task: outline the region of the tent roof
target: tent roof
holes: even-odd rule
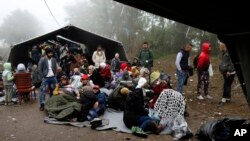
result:
[[[23,42],[17,44],[12,47],[11,52],[9,57],[9,61],[14,65],[12,66],[17,66],[18,63],[25,63],[26,60],[28,55],[28,52],[32,46],[39,44],[40,44],[49,40],[55,40],[56,42],[56,35],[60,35],[71,40],[84,44],[88,49],[91,55],[95,51],[97,46],[100,45],[105,49],[106,53],[107,60],[109,60],[113,58],[115,53],[119,52],[120,56],[120,60],[127,61],[127,57],[124,49],[122,43],[102,36],[98,35],[71,25],[70,25],[59,29],[43,35]]]

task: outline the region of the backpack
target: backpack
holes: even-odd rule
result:
[[[199,54],[198,54],[194,57],[193,62],[194,69],[197,69],[198,63]]]

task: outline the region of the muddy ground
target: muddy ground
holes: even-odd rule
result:
[[[38,100],[33,103],[25,103],[21,105],[4,106],[0,106],[0,141],[70,141],[91,141],[89,140],[98,141],[102,141],[139,140],[161,141],[162,140],[174,140],[170,135],[150,135],[146,140],[129,134],[112,131],[94,131],[89,128],[80,128],[62,125],[53,125],[44,123],[43,120],[46,115],[45,113],[39,111]],[[196,99],[196,89],[197,79],[196,74],[189,79],[188,86],[183,87],[188,106],[189,117],[186,117],[187,123],[194,134],[201,124],[209,120],[220,119],[226,116],[240,116],[249,119],[250,117],[250,110],[237,80],[234,82],[232,88],[232,99],[230,103],[222,106],[218,106],[218,103],[222,95],[222,91],[223,79],[221,75],[218,71],[218,57],[214,57],[212,60],[214,72],[214,76],[211,77],[209,94],[214,98],[211,101],[206,99],[201,101]],[[172,77],[174,88],[176,88],[176,83],[174,61],[175,57],[165,57],[167,58],[162,58],[155,61],[154,70],[163,70],[169,73]],[[189,140],[197,140],[196,138],[192,138]]]

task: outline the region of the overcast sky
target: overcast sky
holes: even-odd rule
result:
[[[53,19],[48,10],[44,2],[44,0],[0,0],[0,24],[2,24],[2,22],[3,18],[7,17],[10,12],[16,10],[16,9],[20,9],[27,10],[35,16],[37,17],[37,19],[43,23],[44,31],[46,32],[54,30],[60,28]],[[50,8],[52,12],[62,27],[63,26],[69,24],[65,22],[66,15],[64,9],[65,6],[74,3],[75,0],[46,0],[46,1]],[[85,1],[87,0],[82,0]]]

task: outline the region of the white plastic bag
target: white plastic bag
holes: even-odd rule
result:
[[[209,76],[212,77],[213,75],[213,71],[211,63],[209,66],[208,73],[209,71]]]

